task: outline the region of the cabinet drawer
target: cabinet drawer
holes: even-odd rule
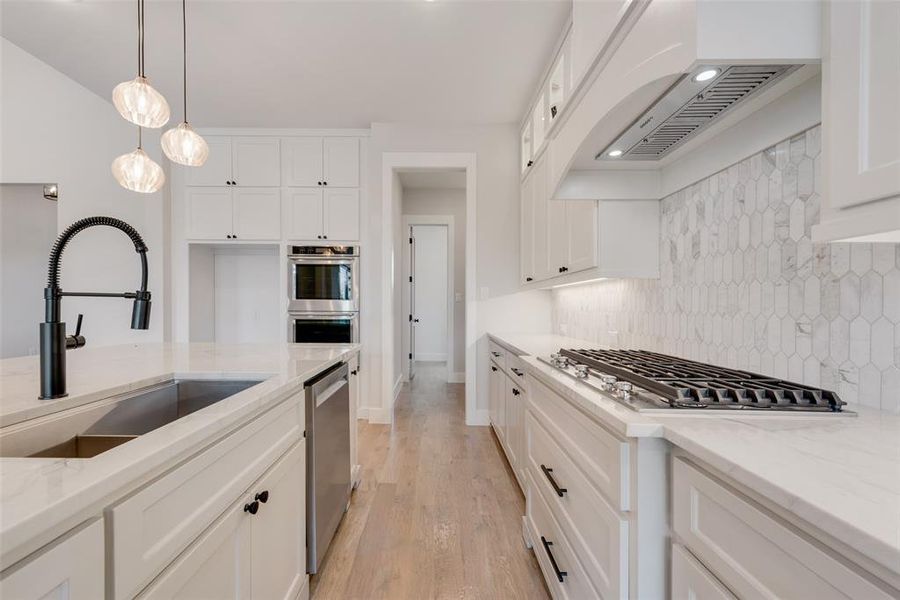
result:
[[[672,544],[672,563],[671,598],[676,599],[717,600],[737,600],[720,581],[719,581],[698,561],[685,549],[680,544]]]
[[[628,577],[628,525],[591,484],[581,471],[553,440],[551,436],[529,411],[526,417],[526,438],[528,465],[535,485],[543,494],[554,516],[572,545],[577,551],[582,564],[595,586],[605,598],[626,597]]]
[[[586,573],[576,558],[576,553],[564,536],[558,524],[553,517],[549,507],[536,486],[532,474],[528,471],[526,487],[526,516],[533,534],[533,549],[553,598],[561,599],[584,600],[602,597],[593,587]]]
[[[844,598],[886,599],[892,597],[845,565],[845,561],[824,550],[796,531],[682,459],[675,459],[673,466],[673,529],[684,545],[729,588],[742,598],[814,598],[818,600]]]
[[[606,497],[615,509],[625,511],[630,509],[629,490],[630,454],[629,445],[587,417],[571,404],[535,378],[531,378],[529,384],[528,405],[535,418],[542,424],[560,446],[582,470],[587,479]]]
[[[519,386],[525,386],[525,365],[523,360],[518,356],[512,353],[507,353],[506,359],[507,363],[507,371],[509,375],[515,382]]]
[[[507,367],[506,357],[507,353],[506,349],[494,342],[490,340],[489,345],[490,358],[503,370],[506,371]]]
[[[236,497],[292,444],[301,437],[303,429],[303,404],[301,396],[293,396],[140,490],[108,511],[112,531],[113,589],[115,598],[131,597],[188,545],[233,502]]]

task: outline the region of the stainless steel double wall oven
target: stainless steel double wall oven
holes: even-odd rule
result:
[[[288,341],[302,343],[350,343],[359,341],[359,250],[357,246],[287,246],[289,304]]]

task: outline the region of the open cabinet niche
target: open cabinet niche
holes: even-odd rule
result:
[[[189,335],[192,342],[245,343],[283,342],[285,325],[281,318],[279,277],[280,269],[278,246],[274,244],[243,245],[189,244],[189,296],[190,324]]]

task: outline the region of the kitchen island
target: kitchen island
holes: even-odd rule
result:
[[[297,516],[298,528],[304,519],[302,491],[298,486],[305,478],[304,383],[332,366],[356,358],[359,345],[300,345],[153,344],[85,348],[68,354],[68,396],[55,400],[38,400],[38,357],[14,358],[0,362],[0,587],[27,585],[29,563],[46,560],[37,571],[50,586],[53,566],[68,563],[55,555],[65,551],[68,540],[76,551],[71,582],[62,574],[60,582],[70,586],[70,597],[88,597],[99,590],[108,597],[130,597],[152,582],[160,593],[191,588],[188,570],[203,575],[201,565],[215,557],[216,541],[255,546],[254,532],[229,521],[232,504],[243,517],[253,515],[260,531],[280,528],[263,520],[265,513]],[[89,459],[16,457],[4,442],[27,427],[53,427],[55,422],[93,409],[110,399],[179,379],[245,381],[247,388]],[[274,486],[283,481],[290,494],[273,495],[261,509],[255,485],[272,475]],[[285,584],[299,590],[306,587],[306,572],[295,565]],[[263,572],[255,579],[262,585],[279,577]],[[257,567],[251,555],[247,565],[230,565],[235,569]],[[285,504],[286,495],[301,495]],[[302,547],[296,539],[287,546]]]

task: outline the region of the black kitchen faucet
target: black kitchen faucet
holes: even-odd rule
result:
[[[147,289],[148,268],[146,256],[147,248],[140,234],[131,226],[123,221],[110,217],[96,216],[79,220],[68,227],[57,239],[50,253],[48,272],[48,284],[44,291],[45,309],[45,321],[40,324],[40,399],[54,399],[66,396],[66,350],[83,347],[86,342],[81,333],[82,314],[78,316],[75,334],[67,337],[65,330],[65,323],[60,321],[61,297],[66,296],[129,298],[134,300],[131,329],[148,330],[151,304],[151,294]],[[84,292],[64,292],[59,286],[59,273],[61,253],[74,235],[92,226],[107,226],[119,229],[129,236],[141,260],[141,285],[139,291],[119,293]]]

